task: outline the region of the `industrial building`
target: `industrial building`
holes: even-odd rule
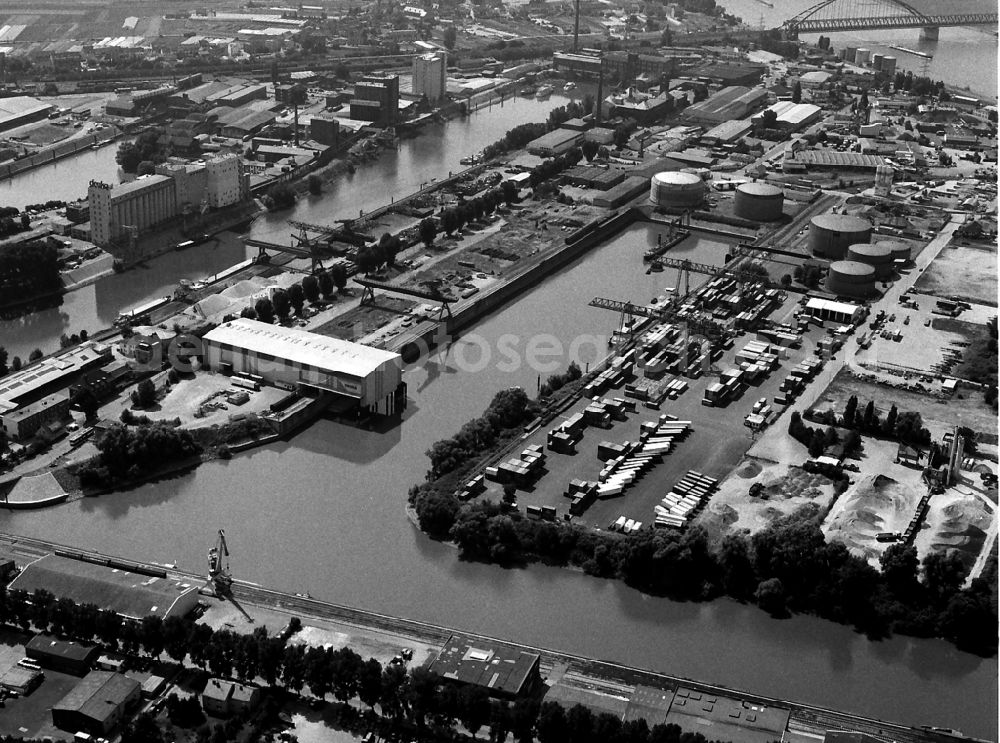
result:
[[[105,736],[117,727],[129,706],[140,699],[140,682],[120,674],[106,671],[92,671],[61,700],[50,709],[54,726],[69,732],[84,732],[93,736]]]
[[[609,96],[604,101],[605,110],[608,116],[620,117],[634,120],[641,126],[646,126],[657,123],[673,108],[673,98],[664,93],[654,96],[631,87],[626,92]]]
[[[25,654],[44,668],[50,669],[64,673],[82,676],[88,672],[101,653],[97,646],[89,645],[61,639],[43,634],[38,634],[25,645]]]
[[[559,128],[547,133],[529,142],[526,148],[529,153],[542,157],[553,157],[561,154],[571,149],[584,139],[584,132]]]
[[[738,119],[745,119],[767,101],[767,91],[762,88],[751,88],[740,86],[731,86],[723,89],[704,100],[690,106],[683,111],[683,118],[690,121],[708,123],[713,125]]]
[[[434,103],[442,99],[446,92],[446,79],[447,55],[443,52],[433,52],[416,56],[413,61],[412,70],[412,93],[417,96],[425,96],[429,102]]]
[[[393,126],[397,122],[399,105],[399,78],[395,75],[379,75],[374,74],[364,76],[354,86],[354,96],[350,101],[350,117],[357,120],[368,121],[383,127]]]
[[[852,261],[842,260],[833,262],[830,267],[826,280],[826,288],[830,293],[840,296],[863,298],[872,296],[876,293],[875,280],[875,268],[869,264]]]
[[[765,65],[736,64],[726,63],[713,63],[688,71],[688,76],[697,79],[702,79],[725,86],[740,86],[753,87],[760,83],[761,79],[768,69]]]
[[[706,190],[705,182],[696,174],[678,171],[665,171],[655,174],[652,178],[650,184],[650,201],[657,206],[669,208],[693,208],[698,206],[702,203]]]
[[[762,222],[775,221],[783,217],[783,210],[784,194],[781,188],[766,183],[753,182],[742,184],[736,188],[734,203],[734,212],[737,217]]]
[[[243,167],[241,158],[233,152],[206,159],[205,164],[207,179],[206,185],[208,206],[212,208],[222,208],[239,202],[249,196],[249,179]]]
[[[776,116],[776,127],[792,131],[797,131],[819,120],[822,115],[822,109],[815,104],[801,103],[794,103],[790,101],[779,101],[751,118],[755,121],[759,120],[768,110],[774,112]]]
[[[854,261],[870,265],[874,268],[876,280],[883,280],[892,277],[894,273],[894,266],[891,247],[885,245],[862,243],[849,245],[847,256],[848,261]]]
[[[850,245],[869,242],[872,232],[872,224],[863,218],[841,214],[821,214],[812,218],[809,229],[810,250],[814,255],[837,260],[845,258]]]
[[[204,361],[211,370],[228,374],[239,373],[258,375],[266,382],[290,389],[297,389],[310,393],[334,393],[360,408],[388,415],[402,409],[405,398],[405,386],[401,381],[402,361],[398,354],[294,328],[288,328],[243,318],[223,323],[204,336]]]
[[[31,438],[43,427],[49,424],[62,421],[69,418],[70,400],[66,392],[58,392],[33,402],[7,411],[0,412],[0,423],[5,434],[13,440],[24,442]]]
[[[445,679],[482,687],[488,690],[492,696],[510,699],[530,694],[541,681],[539,672],[540,660],[539,655],[459,635],[452,635],[431,665],[429,670]]]
[[[4,131],[43,119],[55,108],[51,104],[47,104],[28,96],[16,96],[0,99],[0,131]]]
[[[90,219],[93,242],[98,246],[108,248],[129,239],[129,233],[134,229],[134,234],[139,234],[178,215],[175,185],[171,177],[164,175],[155,174],[142,176],[131,182],[115,186],[92,180],[88,190],[88,200],[90,207]]]
[[[162,618],[187,615],[197,604],[199,585],[166,578],[159,575],[131,570],[123,564],[106,565],[50,554],[29,563],[9,586],[9,590],[22,590],[30,595],[39,589],[44,589],[58,598],[69,598],[78,604],[94,604],[100,609],[114,611],[123,617],[138,620],[154,615]]]
[[[864,310],[862,306],[849,303],[833,301],[816,297],[810,297],[805,307],[806,313],[825,321],[827,320],[846,325],[854,324],[861,321],[864,315]]]

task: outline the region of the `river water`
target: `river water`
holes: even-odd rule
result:
[[[960,727],[970,734],[995,735],[996,663],[958,652],[943,642],[900,638],[874,644],[844,627],[804,616],[777,622],[755,608],[721,600],[710,604],[680,603],[647,597],[619,583],[543,566],[513,571],[460,561],[453,550],[424,538],[401,513],[406,491],[426,470],[425,449],[482,411],[495,389],[517,384],[533,390],[538,376],[528,365],[501,372],[495,353],[500,335],[513,334],[508,346],[523,352],[532,334],[550,334],[567,344],[581,333],[607,337],[617,321],[616,315],[585,306],[593,295],[645,300],[675,282],[672,273],[642,274],[641,251],[656,238],[637,226],[584,257],[479,324],[437,359],[406,371],[411,400],[403,424],[385,433],[360,431],[323,420],[288,442],[254,451],[124,493],[79,501],[45,511],[4,514],[1,528],[146,560],[175,561],[185,569],[200,570],[215,528],[226,528],[238,577],[347,604],[688,676],[764,693],[854,710],[895,720]],[[708,239],[682,249],[694,261],[717,262],[726,246]]]
[[[638,267],[641,251],[656,238],[637,227],[587,255],[477,325],[441,355],[406,372],[411,400],[403,424],[385,433],[365,432],[323,420],[292,439],[120,494],[78,501],[45,511],[2,514],[0,528],[144,560],[175,561],[188,570],[202,570],[207,547],[216,528],[226,528],[238,577],[347,604],[786,697],[906,722],[952,726],[980,736],[996,738],[997,663],[960,653],[944,642],[901,638],[873,644],[845,627],[806,617],[776,622],[757,609],[722,600],[708,604],[679,603],[647,597],[618,583],[545,566],[513,571],[459,561],[453,550],[424,538],[402,514],[406,489],[424,475],[428,447],[483,410],[495,390],[514,384],[534,390],[538,372],[524,364],[501,372],[496,353],[499,337],[511,333],[505,344],[523,353],[530,336],[545,332],[567,345],[581,334],[608,336],[618,318],[585,305],[595,295],[646,300],[674,282],[671,272],[644,275]],[[519,98],[407,141],[316,198],[302,200],[293,211],[257,220],[252,233],[263,239],[287,239],[289,217],[324,223],[379,204],[460,167],[459,159],[496,139],[516,123],[544,119],[548,109],[565,101],[555,97],[545,104]],[[121,309],[167,292],[179,278],[206,275],[243,258],[243,248],[230,242],[167,255],[142,268],[68,295],[62,307],[20,323],[0,325],[0,339],[9,348],[51,347],[59,333],[106,326]],[[694,261],[717,262],[725,247],[707,240],[683,248]],[[24,194],[25,202],[41,200],[37,194]],[[485,348],[492,356],[479,365]]]

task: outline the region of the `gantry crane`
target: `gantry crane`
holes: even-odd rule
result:
[[[249,615],[235,599],[232,592],[233,579],[230,572],[228,559],[230,554],[224,530],[219,529],[217,543],[208,550],[207,558],[208,564],[208,579],[205,586],[210,584],[217,598],[230,601],[243,615],[252,624],[253,620]]]

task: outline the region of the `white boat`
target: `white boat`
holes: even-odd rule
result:
[[[540,100],[548,98],[554,91],[553,87],[549,85],[542,85],[536,92],[536,98]]]
[[[570,81],[565,84],[563,88],[564,93],[565,92],[569,92],[575,89],[577,87],[576,86],[575,82]]]

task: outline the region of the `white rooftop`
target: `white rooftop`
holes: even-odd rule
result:
[[[245,318],[239,318],[223,324],[206,334],[205,340],[265,354],[299,364],[308,365],[324,371],[336,372],[363,378],[385,363],[398,363],[401,358],[398,354],[343,340],[329,337],[296,328],[288,328]]]
[[[851,316],[861,308],[857,305],[814,297],[808,300],[807,309],[814,309],[846,314]]]

